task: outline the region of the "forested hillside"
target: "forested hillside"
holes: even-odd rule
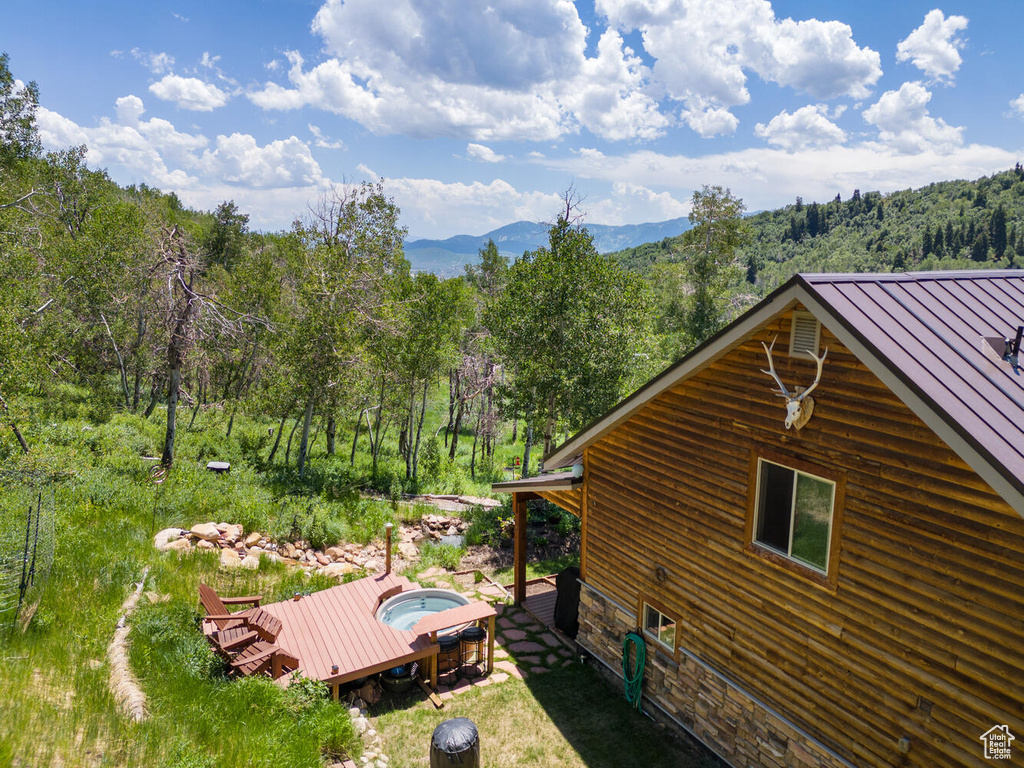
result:
[[[762,295],[798,272],[852,272],[1024,266],[1024,169],[1019,164],[1013,169],[973,181],[939,182],[918,190],[906,190],[886,195],[856,190],[845,200],[839,195],[826,202],[797,200],[784,208],[758,213],[747,218],[749,241],[735,252],[745,271],[745,286],[735,287]],[[610,254],[626,267],[647,274],[655,263],[678,260],[685,247],[685,235]]]

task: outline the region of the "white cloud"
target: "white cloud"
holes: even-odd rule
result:
[[[844,143],[847,135],[841,128],[829,119],[827,106],[818,104],[806,106],[797,110],[791,114],[784,110],[767,124],[757,123],[754,133],[758,136],[766,139],[768,143],[791,152],[811,148],[823,148]]]
[[[161,100],[174,102],[179,108],[195,111],[209,112],[226,104],[229,98],[228,94],[216,86],[193,77],[183,77],[172,74],[168,74],[158,81],[149,86],[149,90]]]
[[[777,19],[767,0],[733,0],[726,4],[713,0],[597,0],[596,7],[612,26],[623,31],[640,30],[646,52],[656,59],[652,79],[672,98],[683,103],[682,117],[686,123],[703,137],[734,131],[738,122],[728,109],[749,102],[746,71],[754,72],[766,81],[805,92],[821,100],[845,96],[864,99],[882,74],[878,52],[855,44],[850,26],[836,21]]]
[[[153,74],[161,75],[169,71],[173,68],[175,61],[174,57],[164,52],[159,52],[143,51],[136,47],[131,49],[130,52],[134,58],[148,68]]]
[[[691,98],[690,102],[695,107],[684,109],[681,113],[681,118],[691,129],[703,138],[709,138],[717,135],[734,133],[739,123],[738,118],[726,109],[712,104],[706,104],[703,99]]]
[[[963,128],[950,126],[941,119],[929,117],[927,106],[932,94],[919,82],[903,83],[899,91],[886,91],[876,103],[862,112],[864,119],[879,129],[879,140],[885,145],[905,154],[931,151],[942,153],[950,152],[961,145]]]
[[[332,149],[347,150],[346,144],[341,140],[332,140],[327,137],[318,126],[312,124],[308,124],[308,129],[315,139],[315,146],[319,148]]]
[[[467,146],[467,155],[470,159],[477,160],[482,162],[495,163],[501,162],[507,159],[505,155],[497,154],[490,148],[484,145],[470,142]]]
[[[293,136],[285,140],[278,140],[261,147],[252,136],[247,134],[234,133],[229,136],[217,136],[216,149],[204,152],[202,160],[209,176],[222,179],[229,184],[258,189],[318,186],[325,182],[321,169],[311,155],[308,145]]]
[[[932,80],[937,81],[951,79],[962,63],[960,52],[964,46],[964,41],[958,35],[968,27],[968,18],[956,15],[945,17],[941,10],[933,9],[927,13],[921,26],[910,33],[907,38],[897,44],[897,60],[902,62],[909,60]]]
[[[1024,117],[1024,92],[1020,96],[1010,101],[1010,107],[1019,117]]]
[[[456,0],[412,0],[383,6],[374,0],[325,0],[312,27],[323,38],[329,58],[307,70],[300,54],[289,52],[288,87],[271,82],[249,95],[263,109],[294,109],[309,104],[349,117],[378,134],[399,133],[417,137],[459,136],[478,142],[508,139],[551,140],[584,128],[605,139],[655,138],[670,122],[647,91],[650,72],[613,29],[601,35],[594,58],[585,56],[587,33],[571,0],[525,0],[488,6]]]

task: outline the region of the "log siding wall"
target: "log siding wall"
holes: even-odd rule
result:
[[[637,606],[640,594],[650,594],[681,620],[677,633],[681,648],[784,716],[849,762],[867,766],[958,766],[984,763],[979,736],[995,724],[1005,724],[1024,741],[1024,521],[823,327],[821,344],[829,349],[812,419],[800,432],[784,430],[785,402],[772,394],[762,344],[777,336],[775,368],[789,388],[812,383],[815,363],[787,357],[790,316],[788,312],[709,367],[661,395],[587,449],[584,500],[585,580],[621,606]],[[809,579],[758,554],[746,539],[752,462],[760,455],[813,463],[841,474],[846,482],[841,519],[835,530],[836,584]],[[647,693],[671,708],[672,687]],[[909,755],[896,751],[902,736],[912,739]],[[668,578],[656,578],[658,565],[668,570]]]

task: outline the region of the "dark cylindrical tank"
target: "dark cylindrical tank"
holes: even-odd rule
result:
[[[442,722],[434,730],[431,743],[430,756],[430,768],[451,768],[451,766],[459,766],[463,768],[480,768],[480,748],[478,731],[474,723],[467,718],[454,718]]]

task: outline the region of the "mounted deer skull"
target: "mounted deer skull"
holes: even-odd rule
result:
[[[811,350],[805,350],[817,363],[817,372],[814,382],[807,388],[797,388],[793,394],[789,392],[775,371],[772,356],[772,352],[777,336],[769,347],[762,341],[769,363],[769,369],[760,371],[771,376],[778,385],[779,389],[775,394],[786,399],[787,415],[785,421],[786,430],[794,427],[799,431],[809,420],[813,412],[814,400],[809,395],[818,386],[822,373],[822,367],[828,351],[827,347],[820,358],[815,356]]]

